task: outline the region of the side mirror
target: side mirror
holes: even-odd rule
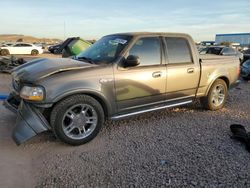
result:
[[[126,59],[124,63],[124,67],[134,67],[139,65],[140,64],[140,60],[138,56],[133,55],[129,55]]]

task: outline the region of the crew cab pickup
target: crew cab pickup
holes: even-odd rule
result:
[[[189,35],[173,33],[122,33],[105,36],[85,51],[70,59],[36,59],[18,67],[13,72],[13,89],[4,105],[17,113],[16,125],[13,131],[13,138],[18,145],[41,132],[51,130],[62,141],[72,145],[78,145],[83,144],[91,140],[97,135],[106,118],[115,120],[151,111],[188,104],[199,98],[203,107],[209,110],[217,110],[223,108],[227,98],[229,89],[236,84],[239,74],[239,59],[234,57],[228,57],[209,55],[199,56],[194,42]]]

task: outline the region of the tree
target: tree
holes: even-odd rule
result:
[[[23,42],[23,38],[19,38],[16,42]]]

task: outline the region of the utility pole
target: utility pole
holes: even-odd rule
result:
[[[65,19],[64,21],[64,39],[65,41],[66,33],[66,28]]]

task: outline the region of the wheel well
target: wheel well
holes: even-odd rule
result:
[[[226,85],[227,85],[227,89],[229,89],[229,83],[230,85],[229,80],[227,77],[223,76],[216,78],[210,85],[207,90],[206,93],[206,97],[208,94],[208,93],[210,90],[213,84],[216,80],[220,79],[224,81],[225,81]]]
[[[224,82],[225,80],[225,82],[227,86],[228,89],[229,87],[229,79],[228,78],[223,76],[224,77],[220,77],[217,79],[222,79]]]
[[[104,114],[107,118],[108,116],[108,110],[107,106],[101,97],[98,96],[93,94],[87,93],[76,93],[76,94],[68,95],[60,99],[60,100],[53,104],[53,105],[50,109],[52,110],[56,104],[65,99],[66,98],[70,97],[77,94],[79,95],[79,94],[82,95],[80,94],[84,95],[87,95],[94,98],[96,100],[100,103],[104,111]]]
[[[108,109],[104,101],[102,101],[104,100],[99,97],[95,95],[91,94],[86,94],[84,95],[88,95],[92,97],[98,101],[101,105],[104,111],[105,116],[108,117]]]

